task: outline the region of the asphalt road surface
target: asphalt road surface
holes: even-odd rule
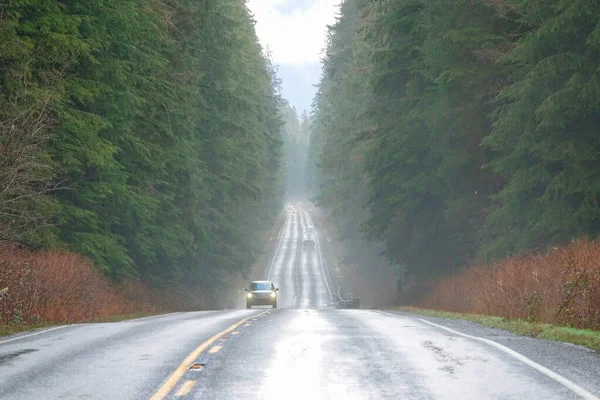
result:
[[[294,213],[288,213],[270,264],[265,266],[265,278],[270,277],[280,288],[279,309],[230,310],[206,312],[180,313],[116,323],[72,325],[0,339],[0,399],[360,399],[598,399],[600,395],[600,355],[580,347],[522,337],[462,321],[452,321],[377,310],[338,310],[332,307],[334,297],[326,268],[321,258],[317,232],[306,231],[312,223],[309,211],[298,207]],[[315,247],[303,247],[302,240],[309,237],[315,240]]]
[[[322,261],[318,234],[308,211],[301,208],[296,207],[293,212],[288,213],[287,218],[281,233],[279,234],[278,245],[271,263],[265,271],[268,280],[272,280],[280,289],[280,296],[278,300],[278,307],[287,308],[324,308],[332,305],[335,291],[330,288],[329,275],[325,269],[325,265]],[[314,240],[315,246],[307,246],[303,245],[303,240]]]

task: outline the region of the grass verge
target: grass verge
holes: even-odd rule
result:
[[[467,314],[410,307],[398,307],[394,310],[404,311],[426,316],[466,320],[480,324],[484,326],[506,330],[519,335],[532,337],[540,339],[557,341],[570,343],[583,346],[600,352],[600,332],[596,331],[557,326],[543,323],[534,323],[523,320],[475,314]]]
[[[0,324],[0,337],[10,336],[11,335],[24,332],[32,331],[45,328],[50,328],[54,326],[58,326],[73,323],[52,323],[48,323],[22,324]],[[100,318],[89,321],[83,321],[81,322],[98,323],[111,323],[140,318],[164,314],[162,313],[133,313],[131,314],[117,315]]]
[[[24,332],[38,330],[36,329],[48,328],[59,325],[61,324],[41,323],[36,324],[24,324],[12,325],[0,324],[0,337],[10,336],[11,335]]]

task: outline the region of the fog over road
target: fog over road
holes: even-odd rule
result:
[[[338,310],[333,307],[335,292],[320,253],[318,231],[306,231],[313,224],[308,210],[296,206],[296,212],[288,212],[264,278],[270,277],[280,289],[279,309],[232,310],[180,313],[115,323],[73,325],[0,340],[0,399],[147,399],[178,398],[201,399],[597,399],[600,394],[600,357],[594,352],[575,346],[521,337],[465,322],[421,317],[404,313],[369,310]],[[314,238],[315,247],[303,247],[304,238]]]
[[[321,262],[321,254],[318,233],[315,228],[309,212],[301,208],[296,208],[293,212],[289,213],[285,224],[279,236],[279,244],[271,264],[265,272],[267,278],[273,281],[280,289],[279,307],[286,308],[323,308],[332,305],[332,290],[325,267]],[[304,239],[311,239],[315,241],[315,246],[306,247],[302,245]],[[307,231],[310,226],[315,231]]]

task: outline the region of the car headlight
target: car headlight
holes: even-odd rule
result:
[[[270,295],[271,298],[275,298],[276,296],[276,292],[273,291]]]
[[[248,293],[247,296],[247,298],[252,298],[253,296],[253,294],[252,293]]]

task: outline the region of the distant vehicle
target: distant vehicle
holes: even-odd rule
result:
[[[304,239],[303,242],[303,246],[306,247],[314,247],[315,245],[315,241],[312,239]]]
[[[313,226],[308,226],[306,229],[307,232],[314,232],[314,230],[315,230]]]
[[[247,309],[249,309],[254,305],[271,305],[275,310],[277,307],[277,300],[279,288],[275,288],[273,282],[269,281],[253,281],[250,285],[250,287],[245,289],[247,293],[246,298],[247,305]]]

